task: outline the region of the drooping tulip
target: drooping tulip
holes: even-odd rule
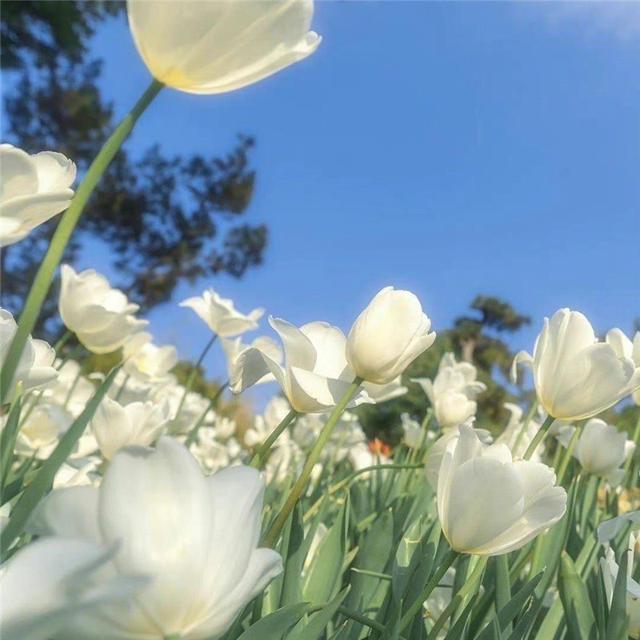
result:
[[[70,265],[61,265],[61,288],[59,302],[59,313],[66,327],[75,333],[82,344],[89,350],[97,354],[109,353],[122,347],[129,338],[147,325],[147,321],[136,318],[134,314],[139,309],[138,305],[129,302],[125,294],[120,290],[112,288],[105,277],[90,269],[77,273]]]
[[[264,313],[264,309],[260,308],[254,309],[246,315],[236,310],[232,300],[220,297],[212,288],[204,291],[202,296],[188,298],[180,303],[180,307],[189,307],[200,317],[214,334],[221,337],[233,337],[258,328],[258,321]]]
[[[437,491],[437,507],[442,530],[452,548],[458,552],[476,555],[500,555],[518,549],[559,520],[565,512],[567,497],[564,488],[555,485],[555,472],[542,463],[530,461],[513,461],[510,450],[503,444],[484,446],[472,427],[462,425],[459,429],[459,438],[452,438],[448,444],[440,466]]]
[[[229,381],[233,381],[233,385],[237,388],[243,388],[242,381],[245,375],[243,368],[246,361],[240,357],[244,352],[250,348],[256,349],[266,354],[273,360],[279,363],[282,359],[282,353],[280,348],[275,341],[268,337],[264,336],[260,336],[254,340],[251,344],[247,345],[243,343],[241,337],[237,337],[233,339],[225,338],[221,339],[222,345],[227,361],[227,372]],[[254,384],[259,384],[275,380],[271,374],[267,372],[263,377],[257,380]],[[253,380],[254,376],[249,372],[246,374]]]
[[[111,461],[100,488],[85,486],[54,490],[38,508],[29,527],[32,533],[84,540],[88,539],[108,545],[118,543],[117,551],[106,567],[111,572],[148,576],[150,580],[130,602],[88,611],[70,621],[59,637],[94,640],[117,637],[158,639],[177,636],[184,640],[201,640],[220,637],[231,625],[238,614],[282,569],[281,556],[271,549],[257,548],[260,533],[264,483],[256,470],[243,466],[231,467],[205,478],[196,461],[186,448],[173,439],[161,438],[155,450],[139,447],[121,449]]]
[[[446,353],[440,362],[437,375],[433,381],[427,378],[416,378],[412,380],[420,385],[431,403],[437,421],[442,429],[446,429],[465,424],[472,420],[476,413],[477,405],[475,401],[477,395],[486,390],[486,386],[481,382],[477,381],[477,370],[473,364],[466,362],[457,363],[454,354]]]
[[[331,411],[348,390],[355,377],[345,358],[345,350],[346,338],[340,329],[323,322],[313,322],[298,328],[283,320],[270,318],[269,322],[282,340],[285,359],[284,367],[260,350],[255,348],[248,349],[239,356],[239,369],[244,373],[241,380],[231,380],[231,388],[235,394],[254,384],[267,373],[271,372],[280,385],[292,408],[301,413],[319,413]],[[356,399],[356,403],[369,400],[363,391]]]
[[[365,381],[380,385],[389,383],[400,375],[416,357],[433,344],[436,334],[430,331],[431,321],[424,312],[417,297],[408,291],[396,290],[392,287],[386,287],[379,292],[357,318],[348,335],[346,351],[348,361],[355,373]]]
[[[24,151],[9,144],[0,144],[0,248],[22,240],[36,227],[45,222],[68,207],[74,192],[71,188],[76,176],[76,167],[73,162],[60,153],[46,151],[30,155]]]
[[[53,348],[43,340],[33,339],[29,337],[22,352],[12,384],[9,388],[9,398],[15,393],[18,383],[23,392],[31,390],[53,382],[58,377],[58,371],[54,368],[55,352]],[[17,325],[11,313],[0,307],[0,370],[4,365],[5,359],[17,329]]]
[[[545,318],[543,330],[536,340],[533,357],[525,352],[519,352],[513,362],[512,377],[515,381],[517,365],[522,362],[531,366],[538,400],[550,416],[560,420],[573,421],[592,417],[603,411],[640,388],[640,366],[633,361],[620,338],[619,330],[609,331],[605,341],[598,341],[591,325],[583,314],[567,309],[561,309],[549,320]]]
[[[200,94],[216,94],[232,91],[257,82],[306,57],[315,51],[321,40],[317,34],[309,30],[313,14],[313,0],[242,0],[127,0],[129,24],[138,51],[153,76],[166,85],[185,92]]]

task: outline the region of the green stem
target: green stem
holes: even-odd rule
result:
[[[154,79],[133,108],[119,124],[93,161],[72,200],[69,207],[61,218],[33,282],[20,317],[18,327],[7,353],[0,382],[0,402],[4,402],[8,394],[24,347],[35,326],[43,304],[49,291],[56,270],[63,256],[65,249],[85,207],[96,186],[125,140],[133,129],[137,120],[164,86]]]
[[[640,442],[640,409],[639,413],[633,436],[633,441],[636,447],[632,453],[628,458],[625,463],[624,467],[626,480],[632,480],[631,488],[635,488],[636,483],[634,478],[629,478],[630,471],[634,462],[638,457]]]
[[[225,381],[216,392],[207,407],[189,433],[185,441],[185,445],[188,447],[197,440],[197,434],[206,417],[210,410],[215,409],[219,399],[229,383],[229,381]]]
[[[260,469],[266,461],[272,446],[276,442],[279,437],[295,420],[300,414],[292,408],[262,444],[251,459],[250,466],[255,468]]]
[[[546,435],[550,427],[554,420],[554,418],[549,415],[545,420],[527,448],[523,457],[524,460],[529,460]]]
[[[300,476],[294,485],[285,503],[272,524],[265,538],[265,546],[273,548],[291,512],[306,488],[313,469],[340,418],[350,402],[360,389],[362,378],[356,377],[330,415],[308,456]]]
[[[435,640],[439,632],[450,617],[462,602],[468,597],[474,595],[480,586],[485,569],[488,561],[488,556],[483,557],[479,557],[476,565],[468,578],[461,587],[438,618],[434,625],[429,632],[427,640]]]
[[[437,587],[440,581],[451,566],[459,554],[450,548],[435,573],[434,573],[421,593],[414,601],[409,609],[402,617],[399,624],[400,632],[404,631],[412,622],[415,616],[423,607],[423,603],[427,600],[433,589]]]
[[[205,346],[198,359],[188,375],[183,394],[174,417],[174,421],[176,421],[183,407],[189,392],[191,389],[197,373],[208,352],[215,342],[218,336],[214,334]]]
[[[337,611],[342,615],[357,622],[362,625],[380,633],[384,633],[385,629],[384,625],[357,612],[346,608],[347,607],[340,606]]]
[[[566,450],[562,459],[560,467],[558,471],[557,480],[557,485],[561,485],[564,480],[567,470],[573,454],[574,449],[579,438],[580,433],[578,428],[576,427]]]
[[[67,329],[61,337],[55,344],[53,348],[57,355],[62,348],[69,340],[73,336],[73,332]]]
[[[496,595],[495,599],[496,611],[498,613],[504,609],[511,600],[511,588],[508,556],[504,554],[495,557],[496,583]],[[512,628],[510,623],[507,628],[503,630],[507,638],[511,633]]]

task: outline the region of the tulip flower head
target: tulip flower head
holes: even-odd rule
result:
[[[222,337],[233,337],[258,328],[258,321],[264,313],[264,309],[258,307],[245,315],[235,309],[233,300],[222,298],[212,289],[207,289],[202,296],[189,298],[180,303],[180,306],[192,308],[211,330],[216,335]]]
[[[52,347],[44,341],[29,337],[20,358],[16,372],[10,390],[9,397],[14,394],[19,384],[23,392],[52,383],[58,376],[58,371],[54,368],[55,352]],[[11,313],[0,307],[0,370],[2,369],[9,349],[17,329],[17,325]]]
[[[446,353],[440,362],[437,375],[433,381],[426,378],[416,378],[412,380],[420,385],[431,403],[437,422],[443,430],[471,422],[476,414],[477,406],[475,399],[477,395],[486,390],[486,385],[476,380],[477,376],[477,370],[473,364],[466,362],[457,363],[454,354]]]
[[[437,507],[442,530],[452,548],[457,552],[478,555],[501,555],[520,548],[560,519],[566,510],[567,497],[564,488],[555,486],[555,474],[552,469],[541,463],[530,461],[513,461],[510,450],[504,444],[483,445],[475,431],[470,426],[460,426],[458,438],[452,438],[449,442],[440,465],[437,489]]]
[[[74,192],[71,188],[76,176],[76,165],[60,153],[46,151],[31,155],[9,144],[0,144],[0,248],[22,240],[35,228],[66,209],[69,205]]]
[[[522,361],[532,367],[534,384],[539,402],[550,416],[560,420],[573,421],[592,417],[605,410],[640,388],[640,367],[632,358],[628,351],[627,338],[617,329],[610,331],[604,341],[598,341],[591,325],[582,313],[561,308],[550,320],[545,319],[543,330],[536,340],[533,357],[524,351],[517,354],[512,367],[512,378],[515,382],[517,365]]]
[[[61,288],[59,302],[59,313],[66,327],[75,333],[82,344],[90,351],[97,354],[109,353],[121,348],[128,339],[147,325],[148,321],[137,319],[134,315],[140,306],[129,302],[123,291],[112,288],[105,277],[90,269],[77,273],[70,265],[61,265]]]
[[[270,338],[265,336],[257,337],[250,345],[243,344],[240,336],[234,339],[222,338],[221,340],[223,349],[227,359],[227,366],[228,380],[236,381],[236,385],[244,376],[243,368],[245,360],[240,358],[241,354],[250,348],[256,349],[264,353],[276,362],[280,363],[282,359],[282,351],[276,342]],[[268,382],[274,380],[273,376],[268,373],[254,383],[257,384]]]
[[[282,340],[285,359],[284,367],[258,348],[249,348],[240,355],[238,369],[243,372],[242,379],[232,379],[230,387],[234,393],[239,393],[259,380],[270,371],[280,385],[292,408],[301,413],[319,413],[331,411],[348,390],[355,377],[345,358],[345,350],[346,338],[340,329],[323,322],[313,322],[298,328],[281,319],[270,318],[269,322]],[[361,392],[355,399],[355,404],[370,401],[365,392]]]
[[[348,335],[346,351],[348,361],[357,376],[368,382],[380,385],[389,383],[403,373],[415,358],[433,344],[436,334],[430,331],[431,321],[422,310],[421,304],[415,295],[407,291],[396,290],[392,287],[386,287],[379,292],[357,318]]]
[[[199,94],[216,94],[236,90],[259,81],[308,56],[315,51],[322,38],[309,29],[313,14],[313,0],[128,0],[127,4],[130,28],[138,51],[153,76],[166,85],[185,92]]]
[[[148,577],[149,581],[130,602],[87,611],[68,622],[61,637],[76,637],[88,640],[112,638],[116,628],[118,637],[163,638],[177,635],[183,640],[201,640],[220,637],[231,625],[238,614],[282,569],[281,556],[271,549],[257,548],[260,532],[264,484],[256,470],[242,466],[231,467],[208,477],[203,475],[197,462],[186,448],[173,439],[161,438],[155,450],[139,447],[122,448],[111,461],[100,488],[85,486],[54,490],[39,507],[31,522],[30,531],[37,534],[96,541],[108,547],[118,542],[117,552],[107,567],[112,576],[126,573]]]
[[[168,345],[160,347],[152,343],[152,335],[145,332],[141,332],[132,336],[124,345],[123,349],[124,369],[126,373],[143,382],[150,382],[159,383],[168,381],[171,377],[170,372],[177,363],[178,355],[175,347]]]

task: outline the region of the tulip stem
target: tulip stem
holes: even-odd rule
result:
[[[0,381],[0,402],[4,402],[9,392],[24,347],[35,326],[43,304],[49,291],[54,275],[74,230],[92,193],[118,151],[133,129],[137,120],[157,95],[164,85],[154,79],[131,111],[125,117],[116,128],[91,164],[70,205],[61,218],[49,245],[47,252],[38,270],[21,313],[18,326],[6,356]]]
[[[459,553],[450,548],[438,568],[427,583],[421,594],[416,598],[408,610],[402,617],[399,624],[399,628],[401,632],[405,630],[412,623],[414,618],[423,606],[423,603],[427,600],[433,589],[437,587],[443,577],[459,555]]]
[[[250,464],[250,466],[258,469],[262,467],[266,460],[273,445],[279,437],[295,420],[300,414],[292,408],[258,449],[252,458]]]
[[[578,440],[580,432],[578,428],[575,428],[574,432],[568,445],[561,462],[557,475],[557,485],[561,485],[563,481],[573,454],[574,449]]]
[[[495,565],[496,577],[495,606],[498,614],[507,606],[511,599],[511,588],[509,568],[508,555],[504,554],[495,557],[494,561]],[[507,637],[511,634],[512,628],[510,623],[503,631]]]
[[[545,420],[525,451],[523,458],[525,460],[529,460],[532,456],[535,451],[541,443],[546,435],[551,425],[554,421],[553,417],[549,415]]]
[[[631,482],[631,489],[635,488],[636,482],[635,477],[629,477],[630,472],[638,456],[638,450],[640,443],[640,411],[639,409],[638,419],[635,428],[633,436],[633,442],[636,446],[633,452],[629,456],[624,466],[625,474]]]
[[[265,537],[265,546],[273,548],[289,516],[305,489],[311,475],[312,471],[341,416],[353,398],[358,392],[363,381],[361,377],[356,377],[333,410],[318,437],[306,460],[301,474],[292,489],[285,503],[277,515]]]

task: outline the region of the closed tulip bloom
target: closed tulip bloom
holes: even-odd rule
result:
[[[89,350],[97,354],[109,353],[121,348],[128,339],[147,325],[147,321],[138,319],[134,315],[139,306],[129,302],[125,294],[120,290],[112,288],[105,277],[90,269],[77,273],[70,265],[61,265],[61,289],[59,301],[59,312],[66,327],[75,333],[82,344]]]
[[[439,365],[438,373],[433,381],[427,378],[416,378],[412,380],[420,385],[431,403],[437,421],[442,429],[446,429],[468,423],[475,417],[477,408],[476,397],[487,388],[484,383],[477,381],[477,370],[473,364],[466,362],[456,362],[455,356],[451,353],[445,353]]]
[[[243,466],[231,467],[206,478],[197,462],[184,446],[172,439],[162,438],[154,450],[138,447],[124,448],[113,457],[99,489],[88,486],[54,490],[37,509],[29,528],[34,533],[101,542],[106,545],[119,543],[116,554],[106,569],[117,576],[125,572],[149,577],[150,581],[126,604],[115,603],[96,611],[88,611],[68,624],[58,637],[66,639],[103,640],[134,638],[141,640],[159,640],[176,635],[183,640],[201,640],[220,637],[231,625],[238,614],[282,569],[281,556],[271,549],[257,548],[260,534],[264,484],[256,470]]]
[[[429,331],[431,326],[430,319],[423,312],[418,297],[407,291],[396,290],[392,287],[386,287],[379,292],[354,322],[347,339],[347,359],[357,376],[368,382],[379,384],[387,384],[401,374],[415,358],[433,344],[436,334]]]
[[[91,424],[92,430],[102,454],[107,460],[111,459],[118,450],[126,446],[135,445],[146,446],[152,444],[162,433],[169,418],[167,406],[151,402],[133,402],[124,406],[106,396],[101,402],[92,419]]]
[[[165,382],[171,379],[170,372],[177,363],[178,356],[176,348],[169,345],[161,347],[153,344],[151,335],[145,331],[134,335],[124,344],[123,353],[124,362],[123,367],[126,373],[142,382],[151,383],[158,383]]]
[[[14,394],[19,383],[23,392],[43,386],[53,382],[58,376],[58,371],[54,368],[55,352],[53,348],[44,341],[29,337],[22,352],[10,391],[9,398]],[[17,325],[11,313],[0,307],[0,371],[3,367],[6,357],[16,331]]]
[[[632,454],[636,445],[626,437],[626,433],[618,430],[613,426],[600,419],[590,419],[581,430],[574,450],[574,454],[585,472],[607,478],[614,484],[619,484],[625,471],[620,468],[628,457]]]
[[[215,334],[221,337],[233,337],[258,328],[258,321],[264,313],[264,309],[258,307],[245,315],[235,309],[233,301],[219,296],[213,289],[207,289],[202,296],[189,298],[180,303],[180,307],[191,307],[195,312]]]
[[[313,0],[242,0],[128,0],[129,23],[137,49],[153,76],[166,85],[182,91],[198,94],[216,94],[232,91],[254,83],[273,74],[313,53],[320,42],[320,36],[309,30],[313,14]]]
[[[513,362],[512,377],[515,381],[517,364],[523,362],[531,366],[538,400],[548,414],[557,419],[573,421],[592,417],[612,406],[635,391],[640,387],[640,368],[625,351],[624,345],[620,339],[619,330],[609,331],[605,341],[598,341],[591,325],[583,314],[567,309],[561,309],[549,320],[545,318],[543,330],[536,340],[533,357],[525,352],[519,352]]]
[[[269,322],[282,340],[285,359],[284,367],[258,348],[249,348],[240,355],[238,368],[243,374],[241,379],[232,379],[230,387],[234,393],[239,393],[257,382],[267,373],[271,372],[280,385],[292,408],[301,413],[319,413],[331,411],[347,391],[355,377],[345,358],[345,350],[346,338],[340,329],[323,322],[313,322],[298,328],[283,320],[270,318]],[[366,393],[362,392],[356,399],[356,403],[369,400]]]
[[[60,153],[46,151],[31,155],[9,144],[0,144],[0,247],[12,244],[21,240],[29,234],[33,229],[67,208],[75,192],[70,188],[76,177],[76,165]]]
[[[567,496],[564,488],[555,486],[555,472],[542,463],[527,461],[513,461],[510,450],[504,445],[483,445],[474,430],[468,426],[460,426],[458,438],[449,442],[440,466],[437,491],[437,509],[443,532],[452,548],[458,552],[476,555],[501,555],[520,548],[560,519],[565,512]]]
[[[620,329],[611,329],[607,335],[607,341],[615,346],[616,352],[623,354],[624,357],[632,360],[636,367],[640,369],[640,331],[636,332],[632,342]],[[640,387],[632,395],[635,404],[640,406]]]
[[[0,568],[0,590],[2,594],[2,606],[0,610],[0,626],[3,640],[48,640],[72,621],[77,615],[128,599],[146,581],[133,577],[111,577],[101,580],[96,578],[112,554],[109,550],[94,541],[51,537],[31,543],[21,549]]]

